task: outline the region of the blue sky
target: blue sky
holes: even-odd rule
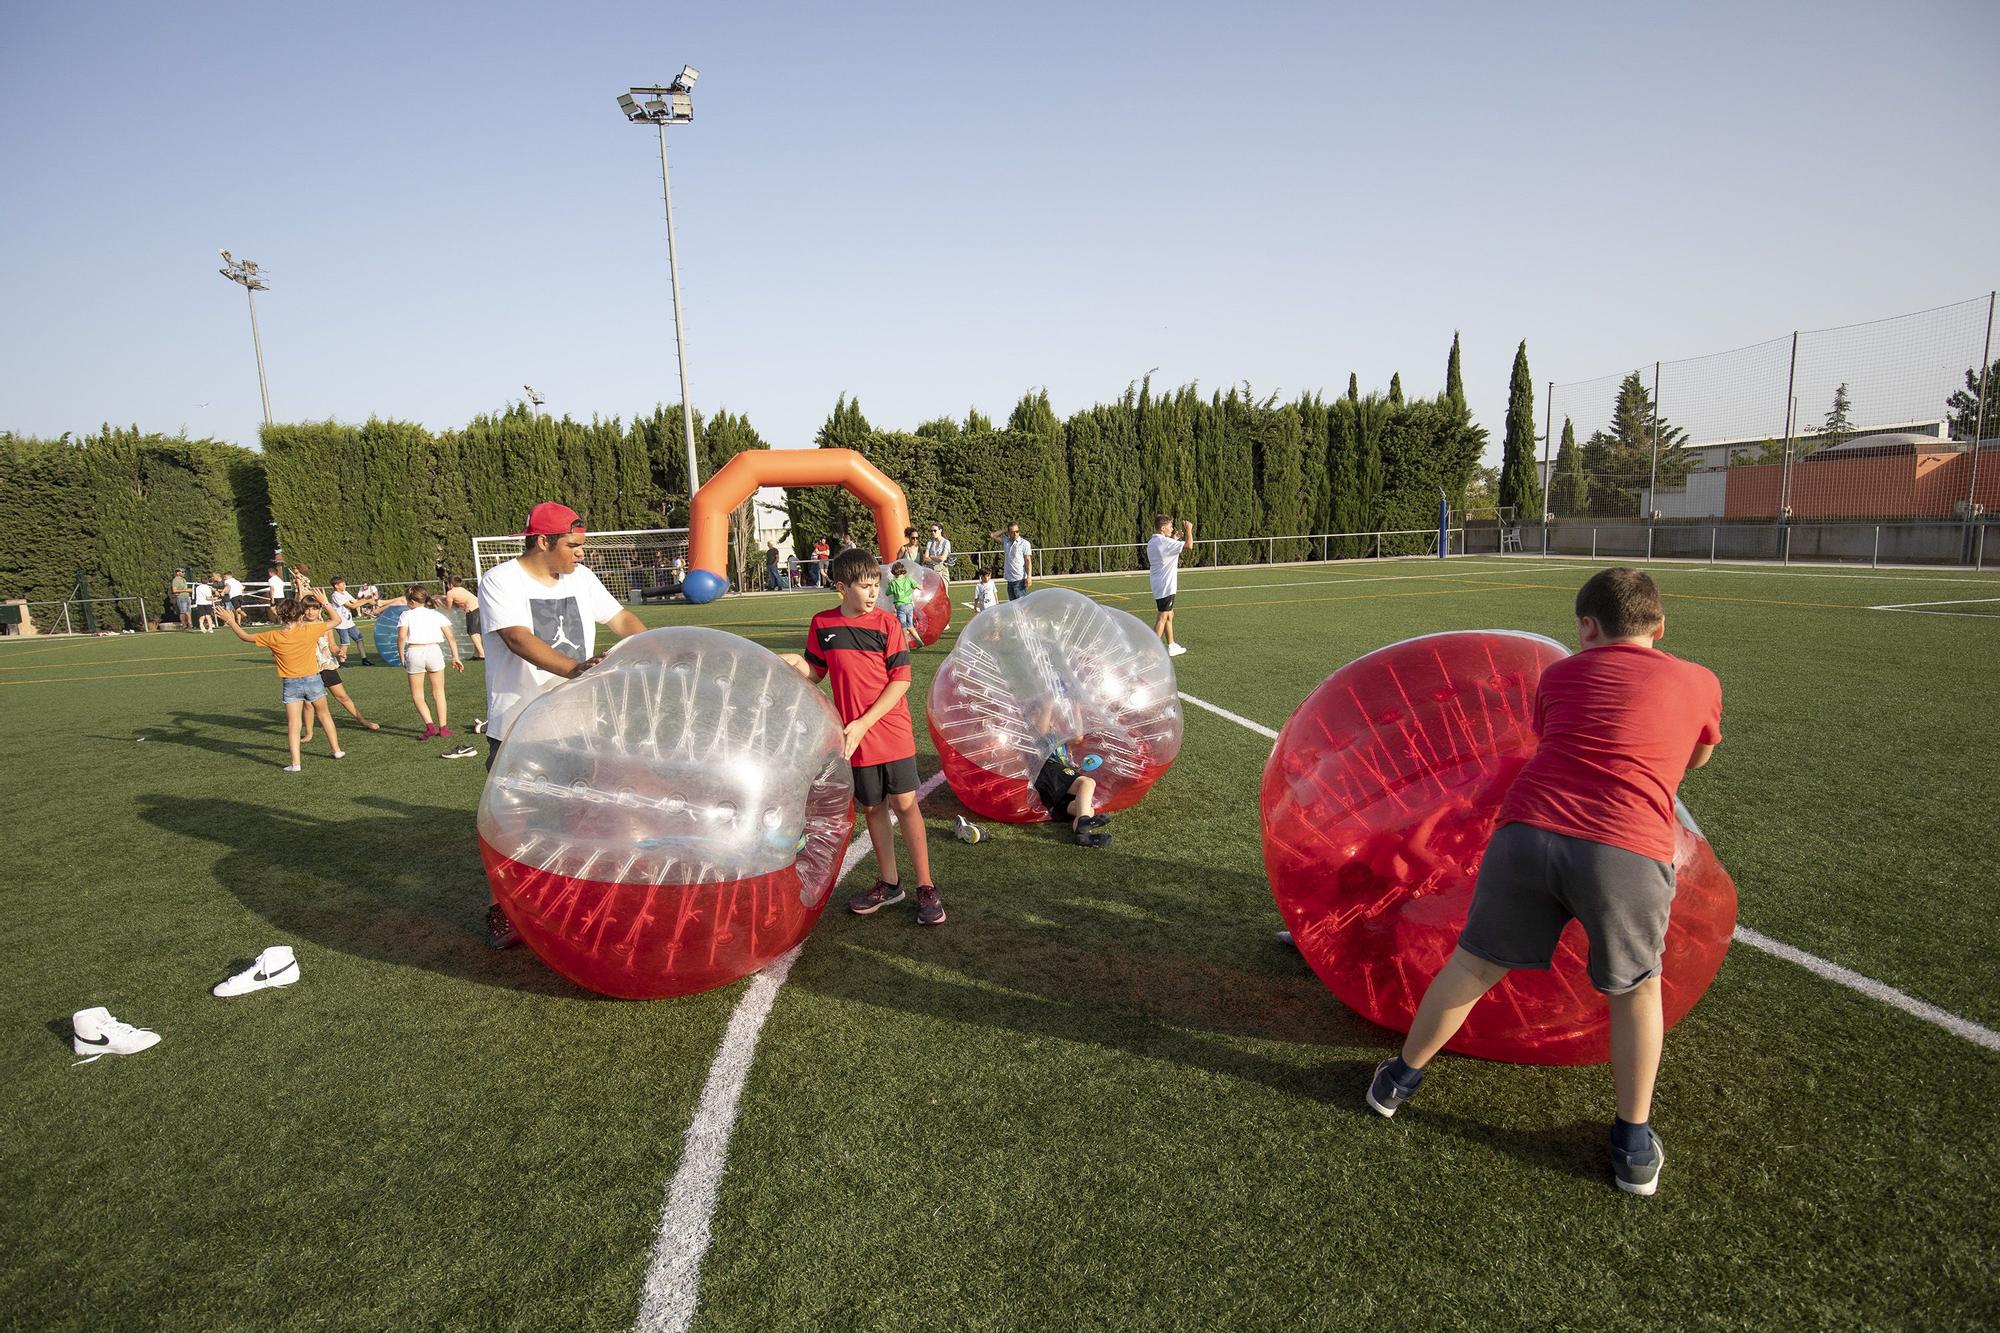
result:
[[[655,141],[616,112],[617,93],[697,65],[696,123],[670,136],[695,403],[745,412],[772,444],[805,444],[843,390],[884,428],[978,407],[998,419],[1035,385],[1066,415],[1158,366],[1158,382],[1340,391],[1351,368],[1372,388],[1399,369],[1411,393],[1436,392],[1453,329],[1462,330],[1470,396],[1498,443],[1513,346],[1525,336],[1538,386],[1958,300],[2000,282],[2000,174],[1991,169],[2000,6],[1985,4],[1481,5],[775,5],[37,5],[10,0],[0,12],[1,428],[45,436],[111,421],[253,443],[260,414],[243,294],[216,274],[218,246],[263,263],[275,288],[258,305],[278,419],[400,417],[448,428],[537,386],[555,412],[628,415],[677,398]]]

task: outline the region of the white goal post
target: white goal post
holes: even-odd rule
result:
[[[586,532],[587,543],[582,562],[596,574],[614,596],[627,601],[640,601],[650,597],[664,598],[677,594],[688,560],[688,530],[684,528]],[[474,580],[500,564],[521,554],[525,540],[521,535],[479,536],[473,539]]]

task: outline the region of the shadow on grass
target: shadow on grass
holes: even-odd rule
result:
[[[199,800],[163,793],[140,797],[140,817],[161,830],[214,843],[226,849],[212,873],[250,910],[279,929],[330,950],[508,989],[576,998],[595,998],[555,974],[524,948],[495,953],[485,945],[484,916],[488,898],[470,815],[464,808],[419,805],[378,797],[361,799],[379,815],[335,821],[291,810],[230,800]]]
[[[1099,853],[1072,852],[1088,875],[1070,883],[1054,877],[947,897],[951,923],[939,931],[919,929],[901,907],[866,919],[829,911],[791,982],[823,995],[986,1027],[1095,1045],[1264,1084],[1318,1102],[1358,1098],[1361,1084],[1318,1057],[1329,1046],[1391,1049],[1396,1037],[1342,1007],[1255,916],[1218,918],[1211,904],[1253,901],[1262,893],[1262,879],[1244,873],[1120,853],[1115,849]],[[1271,1041],[1309,1049],[1294,1059],[1255,1048]],[[1040,849],[1018,848],[1038,865]]]

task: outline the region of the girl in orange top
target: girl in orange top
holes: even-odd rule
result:
[[[327,691],[319,676],[316,645],[331,631],[332,610],[317,591],[309,591],[305,600],[282,598],[272,608],[280,627],[253,636],[243,630],[234,613],[222,608],[223,621],[240,640],[271,652],[281,684],[281,699],[286,710],[290,764],[283,770],[289,773],[301,772],[300,749],[305,712],[310,708],[324,729],[335,759],[345,758],[326,699]],[[306,606],[315,603],[324,609],[330,621],[306,620]]]

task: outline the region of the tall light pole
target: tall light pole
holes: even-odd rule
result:
[[[234,259],[228,250],[222,248],[219,253],[225,265],[219,271],[225,278],[244,286],[249,306],[262,403],[264,423],[266,427],[273,425],[264,362],[254,306],[254,291],[268,289],[268,283],[263,280],[257,262]]]
[[[691,90],[699,75],[693,66],[684,66],[679,75],[667,86],[634,87],[616,100],[630,123],[654,125],[658,135],[668,241],[668,252],[682,413],[689,478],[690,497],[700,484],[697,466],[688,381],[665,132],[669,124],[684,125],[692,122]]]

